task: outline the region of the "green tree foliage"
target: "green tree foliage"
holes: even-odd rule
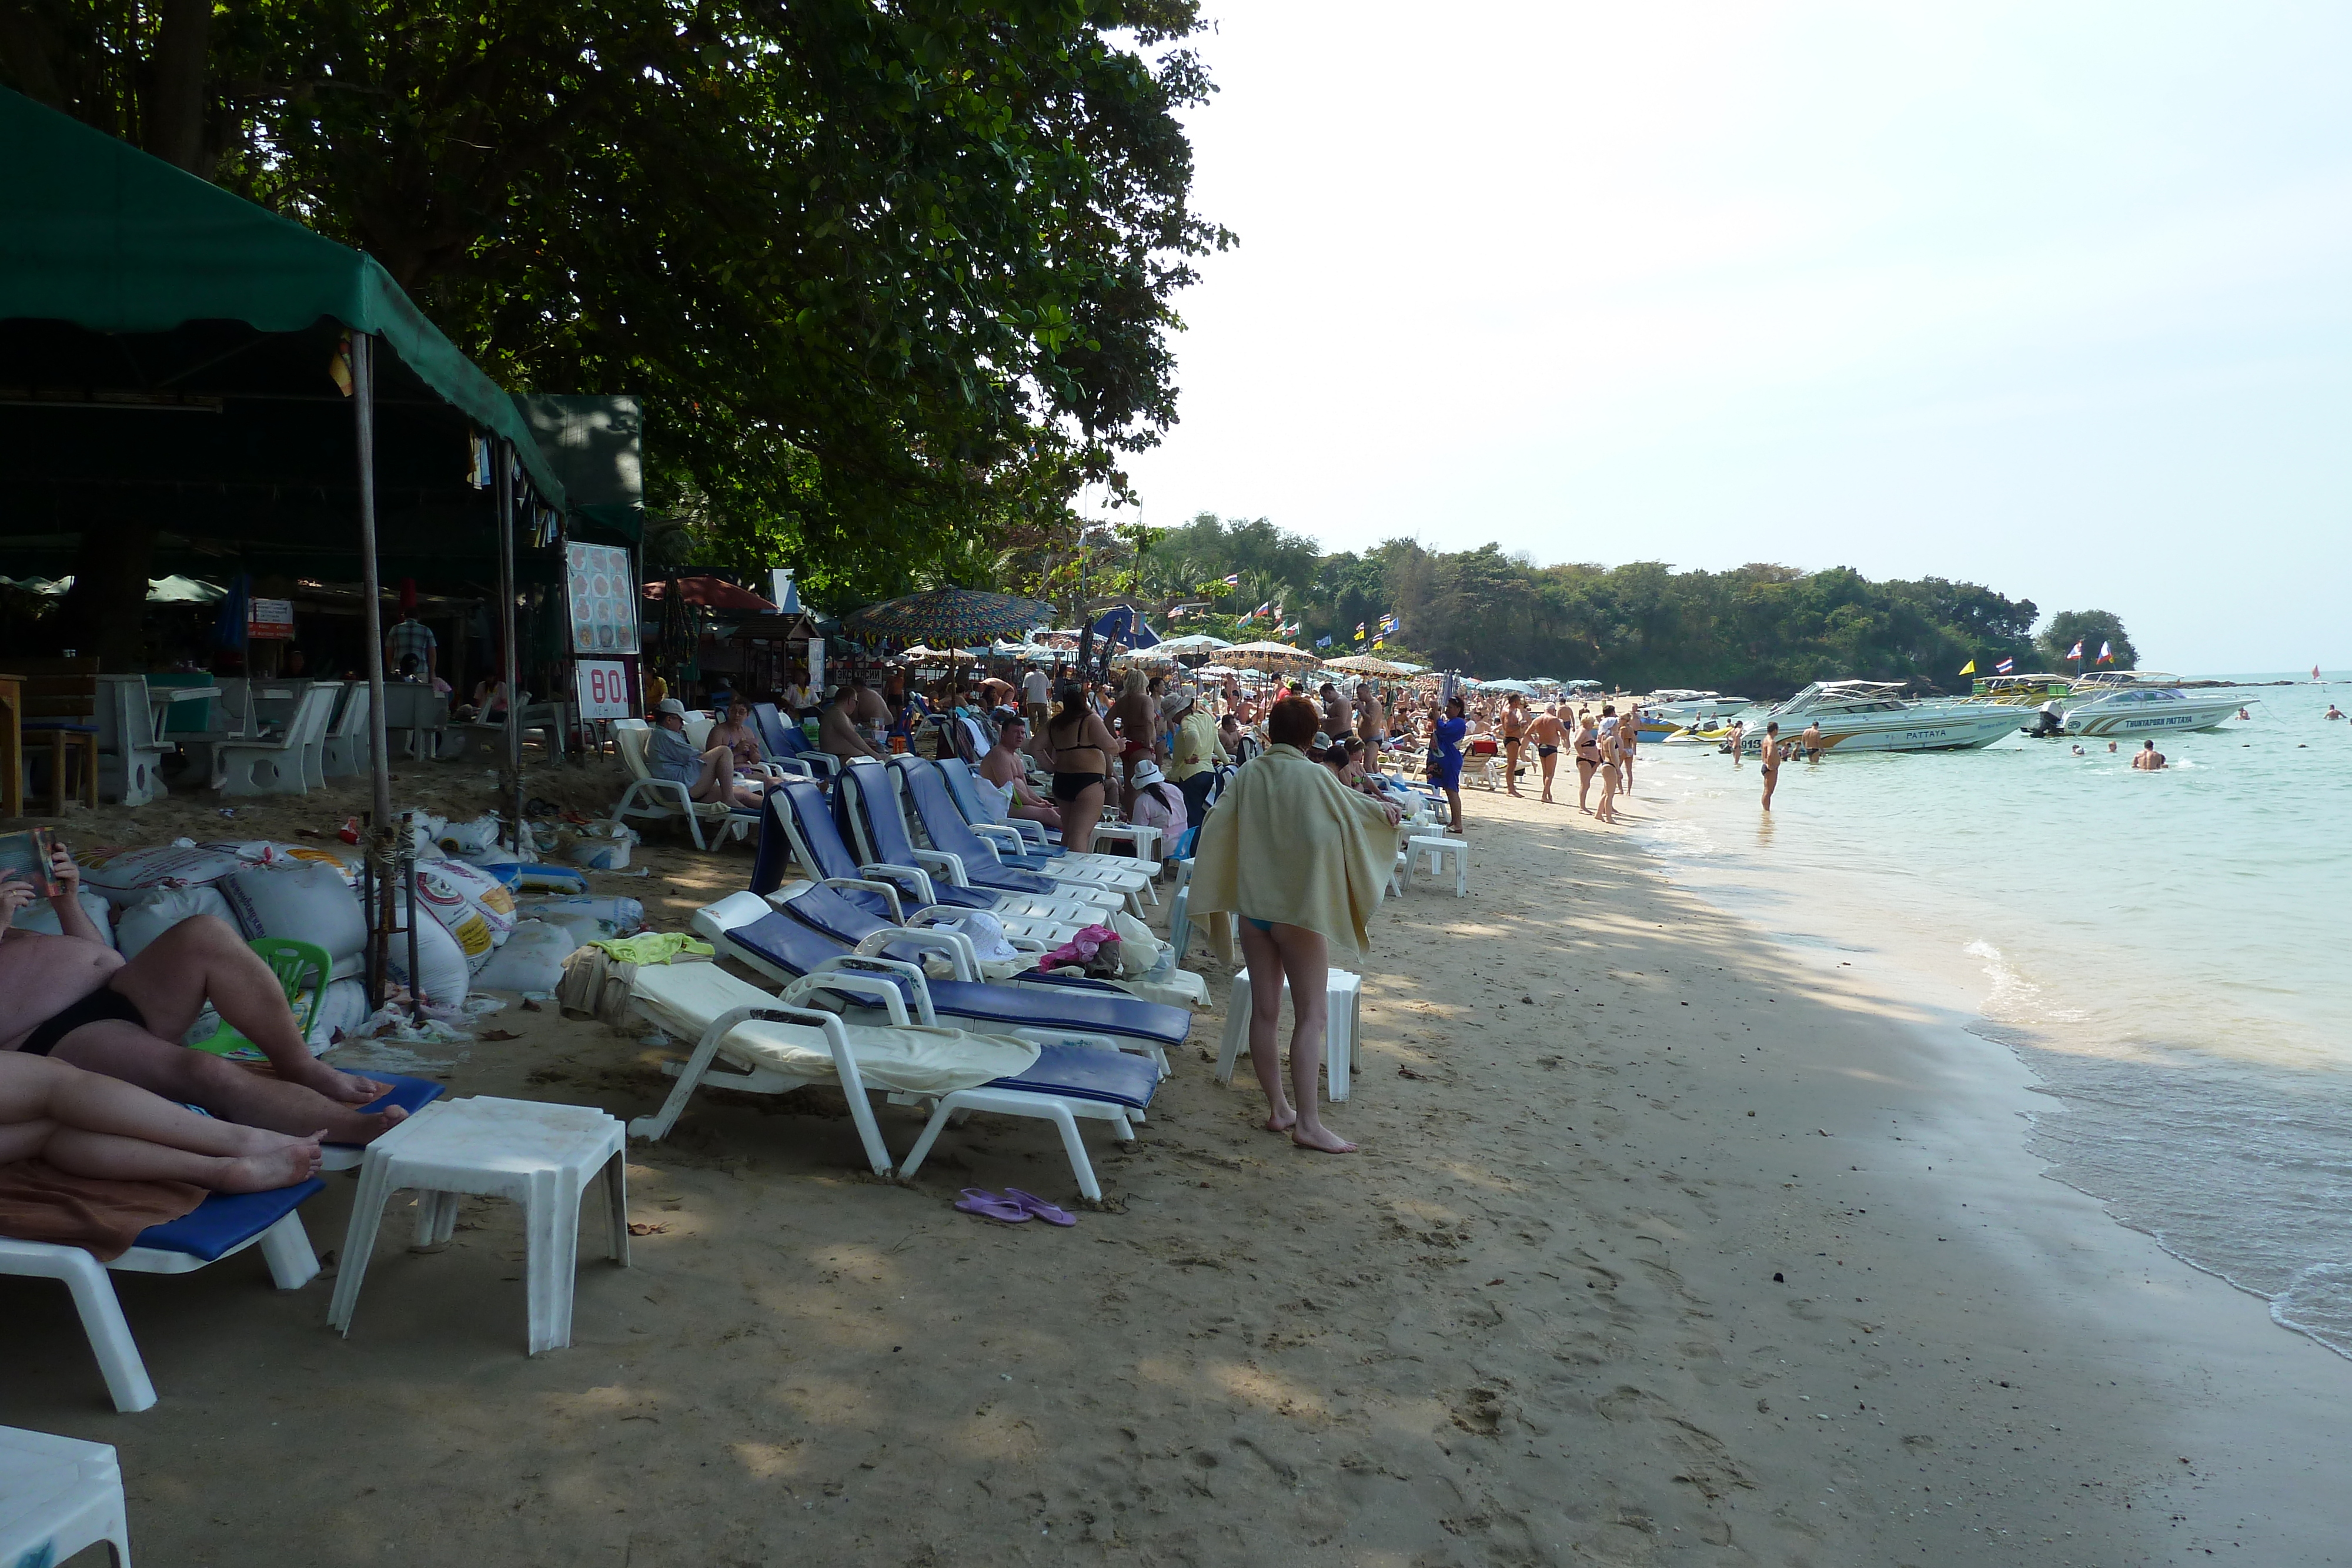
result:
[[[1393,612],[1403,622],[1382,653],[1488,676],[1596,678],[1632,690],[1685,685],[1773,697],[1817,678],[1903,679],[1946,689],[1967,688],[1958,671],[1973,659],[1986,672],[2004,657],[2032,663],[2036,607],[1979,585],[1937,579],[1874,582],[1846,567],[1811,572],[1759,562],[1722,572],[1675,571],[1661,562],[1538,567],[1490,545],[1465,552],[1432,552],[1412,540],[1392,539],[1364,554],[1318,555],[1313,542],[1260,521],[1230,524],[1204,515],[1152,547],[1145,579],[1171,594],[1238,572],[1244,580],[1215,605],[1234,614],[1279,598],[1307,646],[1328,634],[1336,650],[1361,651],[1353,629]],[[1264,621],[1234,632],[1225,620],[1186,622],[1230,635],[1263,635]]]
[[[2139,659],[2118,615],[2100,610],[2058,612],[2035,642],[2044,669],[2065,674],[2098,667],[2098,653],[2103,643],[2112,647],[2113,660],[2110,668],[2137,669]],[[2079,663],[2067,659],[2067,653],[2079,641],[2084,652]]]
[[[1118,455],[1150,444],[1176,415],[1168,338],[1192,258],[1232,241],[1191,211],[1192,151],[1175,115],[1212,90],[1185,39],[1200,27],[1195,0],[903,0],[886,7],[857,0],[526,0],[488,7],[427,0],[259,0],[215,11],[207,0],[135,7],[78,0],[0,3],[0,79],[373,254],[461,346],[511,385],[646,395],[654,499],[685,504],[715,560],[747,566],[792,558],[814,592],[870,595],[992,565],[999,536],[1061,519],[1082,485],[1126,493]]]

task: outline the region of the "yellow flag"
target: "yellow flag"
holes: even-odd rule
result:
[[[1975,674],[1976,667],[1973,658],[1958,673],[1962,675]]]

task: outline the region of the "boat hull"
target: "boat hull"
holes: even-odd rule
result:
[[[1822,733],[1822,749],[1840,753],[1958,751],[1986,747],[2016,728],[2012,712],[1988,716],[1951,716],[1897,724],[1874,725],[1843,729],[1825,726]],[[1751,752],[1760,749],[1760,736],[1751,728],[1744,748]],[[1801,744],[1800,733],[1783,733],[1783,745],[1795,749]]]
[[[2076,710],[2063,716],[2063,728],[2067,734],[2081,737],[2105,737],[2151,736],[2168,732],[2186,733],[2217,728],[2238,711],[2240,704],[2234,700],[2221,705],[2189,704],[2118,707],[2105,711]]]

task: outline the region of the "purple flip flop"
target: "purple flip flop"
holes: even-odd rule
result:
[[[1025,1222],[1032,1218],[1031,1212],[1017,1203],[981,1188],[966,1188],[953,1206],[957,1210],[1010,1224]]]
[[[1076,1218],[1066,1210],[1017,1188],[1006,1188],[1005,1197],[1023,1212],[1024,1218],[1034,1217],[1056,1226],[1068,1227],[1076,1225]]]

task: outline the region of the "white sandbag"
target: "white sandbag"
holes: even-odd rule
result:
[[[468,956],[457,936],[436,919],[424,915],[420,909],[416,931],[419,978],[409,975],[409,937],[405,929],[396,930],[389,936],[388,967],[394,977],[436,1004],[461,1005],[470,990],[471,969]],[[485,958],[488,952],[486,925],[480,927]]]
[[[46,900],[37,898],[31,904],[17,913],[12,923],[12,929],[61,936],[61,924],[56,909]],[[78,894],[77,901],[97,927],[100,938],[111,946],[115,941],[110,905],[104,896],[84,886]]]
[[[194,915],[212,915],[236,926],[236,918],[217,886],[183,888],[159,888],[121,910],[115,925],[116,947],[126,958],[135,956],[171,927]]]
[[[237,855],[184,842],[146,848],[98,850],[77,854],[85,885],[113,904],[125,905],[137,902],[150,891],[163,886],[207,886],[244,868]]]
[[[615,871],[625,868],[629,863],[632,846],[638,841],[635,832],[625,827],[616,827],[605,834],[581,837],[570,852],[574,864],[589,870]]]
[[[527,919],[520,922],[474,977],[477,988],[520,992],[553,992],[562,981],[566,959],[583,945],[571,927],[552,922]]]
[[[486,814],[467,822],[445,822],[432,837],[445,852],[462,858],[490,850],[498,844],[500,825],[497,817]]]
[[[588,882],[583,872],[572,868],[542,864],[530,864],[520,867],[516,887],[520,893],[549,893],[585,894],[588,891]]]
[[[339,845],[332,847],[267,840],[233,841],[208,841],[197,847],[231,853],[248,865],[277,866],[302,863],[320,864],[332,867],[355,879],[362,858],[359,850]]]
[[[457,905],[466,904],[480,914],[491,929],[494,941],[502,941],[518,919],[513,896],[497,877],[462,860],[447,860],[419,867],[417,876],[420,904],[429,904],[446,925],[457,918]]]
[[[366,941],[365,919],[359,897],[349,885],[339,867],[304,860],[242,871],[216,883],[215,890],[226,902],[239,930],[249,940],[268,936],[312,943],[336,959],[362,950]]]
[[[643,905],[639,901],[624,897],[573,896],[559,898],[531,898],[520,901],[515,907],[521,917],[558,923],[568,926],[582,943],[635,934],[645,926]]]
[[[306,1040],[315,1054],[324,1051],[340,1038],[355,1035],[371,1014],[364,981],[354,979],[337,979],[326,987],[317,1016]]]

